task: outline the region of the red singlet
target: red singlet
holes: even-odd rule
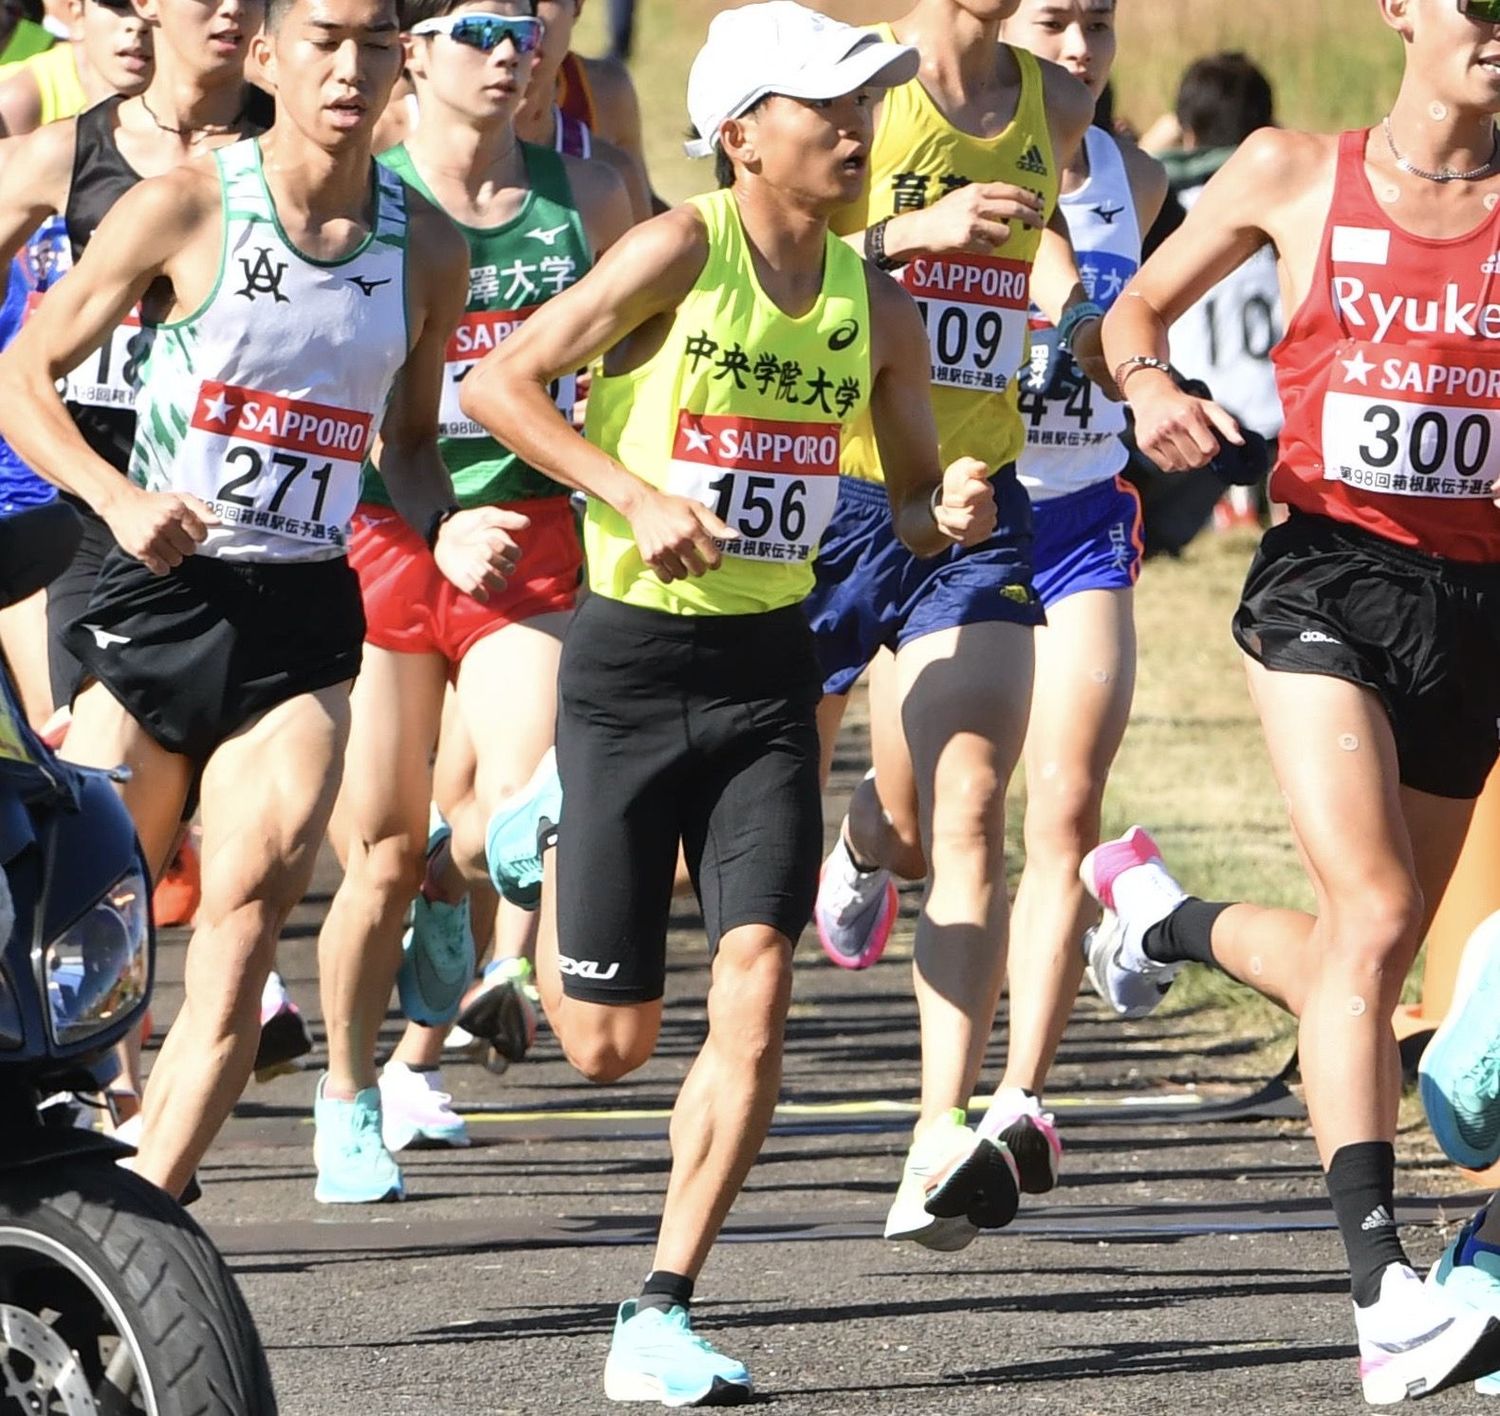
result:
[[[1491,501],[1490,485],[1500,478],[1500,208],[1468,235],[1444,240],[1413,235],[1392,223],[1371,190],[1365,168],[1366,130],[1340,137],[1333,199],[1310,292],[1272,355],[1286,419],[1271,488],[1273,496],[1295,508],[1353,524],[1406,547],[1465,562],[1500,562],[1500,511]]]
[[[576,53],[569,51],[559,69],[556,84],[556,103],[565,115],[597,131],[596,109],[591,88],[583,62]]]

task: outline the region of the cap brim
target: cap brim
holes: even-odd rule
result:
[[[826,63],[808,66],[793,82],[776,83],[744,100],[746,108],[773,94],[806,101],[821,101],[835,99],[865,87],[891,87],[905,83],[916,77],[920,64],[920,55],[914,47],[883,42],[869,32],[862,32],[853,46],[841,56]],[[688,158],[711,157],[717,146],[718,135],[716,131],[712,136],[689,140],[683,144]]]

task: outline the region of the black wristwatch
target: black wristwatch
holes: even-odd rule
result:
[[[893,259],[886,254],[885,239],[886,229],[893,217],[887,217],[866,228],[864,239],[864,255],[866,260],[882,271],[892,271],[906,262]]]
[[[429,551],[434,551],[438,535],[443,524],[462,509],[457,505],[453,504],[434,513],[428,523],[424,538]]]

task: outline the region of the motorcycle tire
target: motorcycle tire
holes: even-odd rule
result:
[[[275,1416],[277,1404],[262,1344],[237,1283],[208,1237],[176,1202],[149,1183],[109,1161],[80,1159],[3,1174],[0,1178],[0,1410],[12,1398],[20,1409],[67,1413],[97,1409],[156,1416]]]

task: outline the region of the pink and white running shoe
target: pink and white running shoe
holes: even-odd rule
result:
[[[976,1129],[980,1137],[1005,1144],[1015,1162],[1021,1190],[1030,1195],[1050,1192],[1056,1185],[1063,1149],[1053,1114],[1042,1109],[1038,1099],[1019,1088],[1007,1088],[997,1092]]]
[[[1085,934],[1083,944],[1090,981],[1096,992],[1123,1018],[1144,1018],[1161,1003],[1181,965],[1158,963],[1146,957],[1143,947],[1144,934],[1186,901],[1187,895],[1167,871],[1154,839],[1141,827],[1134,826],[1122,838],[1101,844],[1085,856],[1078,872],[1088,892],[1105,908],[1101,922]]]
[[[887,947],[899,910],[899,896],[890,872],[882,868],[862,870],[854,863],[841,828],[838,842],[823,865],[813,914],[821,944],[827,958],[842,969],[863,970],[877,962]]]

